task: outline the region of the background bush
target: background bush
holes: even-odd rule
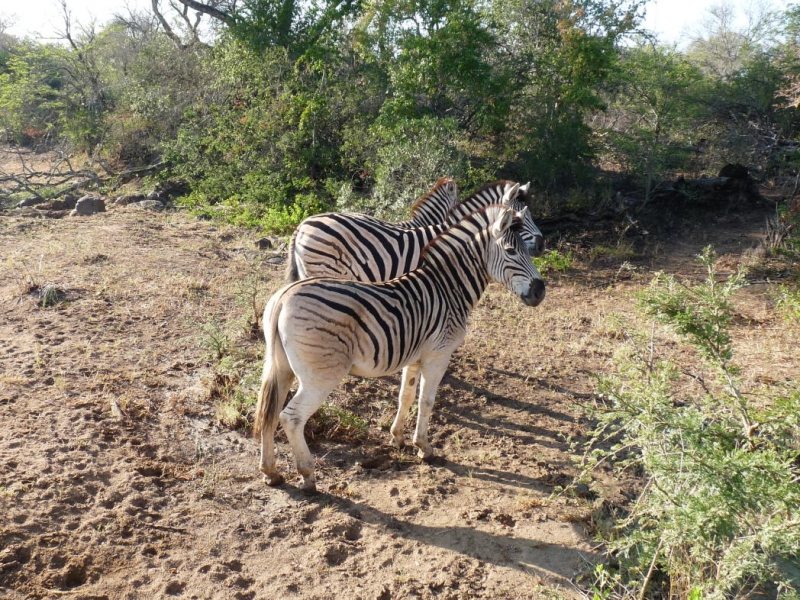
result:
[[[695,372],[662,355],[645,336],[633,335],[619,360],[619,374],[602,378],[599,388],[604,402],[595,414],[598,422],[587,458],[589,466],[608,460],[620,475],[638,473],[643,483],[640,493],[605,535],[609,548],[618,559],[617,590],[602,569],[606,592],[625,590],[623,595],[638,596],[717,598],[744,597],[756,590],[786,598],[798,598],[800,543],[800,389],[793,381],[747,394],[741,382],[730,331],[733,314],[730,297],[743,284],[741,274],[718,282],[713,252],[708,248],[699,258],[708,271],[705,283],[688,285],[670,276],[659,276],[640,298],[642,311],[675,332],[702,357],[708,372]]]

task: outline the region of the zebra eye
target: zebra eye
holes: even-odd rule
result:
[[[517,251],[515,248],[511,247],[507,247],[506,249],[506,253],[511,256],[513,256],[517,255]]]

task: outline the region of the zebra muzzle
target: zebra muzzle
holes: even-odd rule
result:
[[[527,292],[521,296],[522,301],[529,306],[537,306],[545,299],[545,287],[544,282],[540,279],[533,279]]]

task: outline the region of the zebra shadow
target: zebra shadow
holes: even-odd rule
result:
[[[338,496],[323,492],[309,498],[297,489],[286,489],[287,493],[299,501],[315,503],[322,508],[332,508],[350,517],[404,539],[429,546],[451,551],[479,561],[517,570],[546,579],[556,579],[565,584],[588,565],[600,562],[603,557],[595,552],[577,549],[535,538],[484,531],[469,525],[430,526],[411,522],[383,511],[364,502]],[[557,526],[572,531],[574,536],[583,537],[580,527],[575,524],[562,523]]]
[[[458,403],[458,399],[450,398],[448,394],[440,394],[437,399],[437,406],[433,416],[445,417],[449,424],[481,431],[498,431],[510,437],[518,444],[538,445],[564,452],[569,451],[569,445],[564,438],[559,428],[550,428],[536,424],[542,421],[561,423],[575,423],[575,416],[555,410],[537,403],[526,402],[507,396],[501,395],[462,379],[448,373],[442,383],[455,390],[485,397],[490,404],[502,407],[521,416],[512,420],[499,416],[490,416],[478,406]]]

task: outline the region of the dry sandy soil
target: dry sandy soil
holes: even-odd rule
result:
[[[240,323],[249,310],[241,282],[256,282],[259,303],[278,287],[282,277],[281,250],[258,250],[255,234],[212,225],[180,213],[158,214],[126,206],[90,217],[47,219],[0,212],[0,551],[0,596],[7,598],[366,598],[582,598],[580,579],[603,555],[592,534],[601,503],[622,501],[627,485],[597,473],[600,498],[581,486],[569,495],[553,494],[576,476],[568,439],[581,436],[587,425],[581,409],[593,400],[594,373],[610,372],[620,337],[608,316],[634,314],[632,297],[659,267],[697,276],[693,257],[705,243],[716,243],[727,271],[737,267],[742,251],[755,244],[763,225],[763,215],[728,216],[675,242],[652,244],[648,257],[625,263],[612,257],[578,261],[569,272],[548,277],[548,297],[541,307],[529,309],[494,285],[477,308],[466,343],[455,356],[439,392],[430,433],[441,458],[429,464],[390,448],[386,426],[392,417],[397,378],[346,381],[331,398],[369,421],[369,432],[354,441],[323,435],[312,440],[321,494],[308,498],[297,490],[284,438],[278,437],[281,464],[290,482],[276,489],[265,486],[257,470],[257,443],[248,433],[221,425],[217,418],[217,361],[208,352],[209,323],[226,327],[237,347],[256,356],[261,346]],[[774,315],[767,285],[752,285],[741,292],[736,334],[741,363],[750,365],[749,384],[796,376],[799,336]],[[38,294],[50,283],[61,292],[56,306],[41,307]],[[583,257],[580,240],[568,240]],[[245,368],[258,375],[257,359]]]

